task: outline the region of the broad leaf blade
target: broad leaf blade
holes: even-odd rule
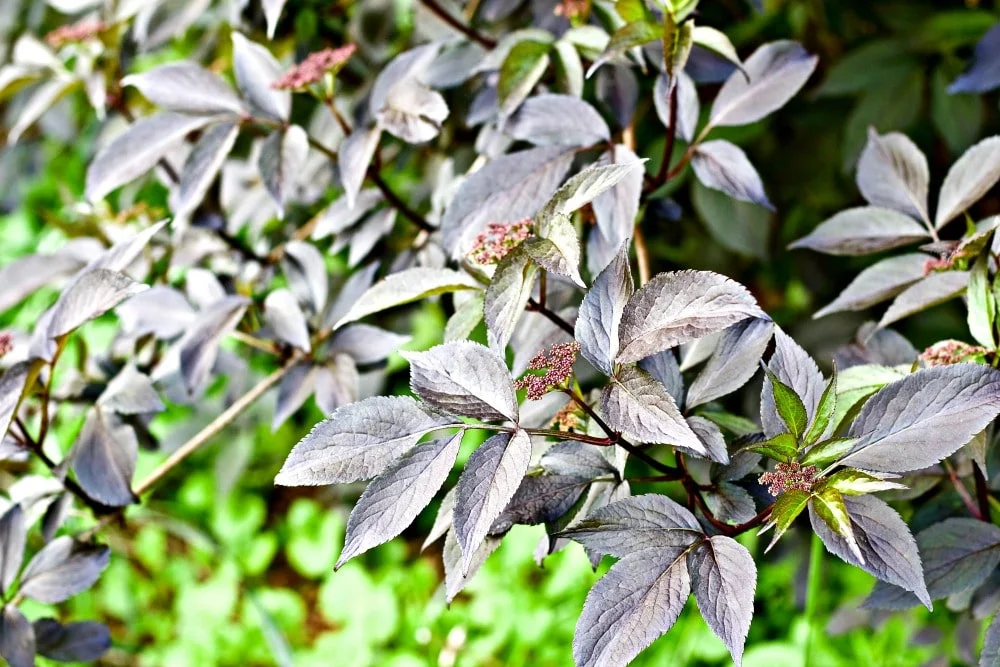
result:
[[[870,126],[868,136],[868,141],[858,163],[857,184],[865,199],[874,206],[896,210],[921,220],[928,221],[927,204],[928,187],[930,175],[926,157],[909,138],[900,133],[892,132],[881,136]]]
[[[591,288],[584,296],[578,312],[575,328],[575,338],[580,344],[581,354],[592,364],[606,375],[610,375],[619,347],[618,331],[624,309],[633,292],[633,280],[629,263],[627,246],[623,245],[613,260],[595,279]]]
[[[34,556],[25,569],[22,578],[20,592],[26,596],[40,602],[53,604],[61,602],[89,588],[109,564],[110,550],[105,546],[91,545],[79,542],[68,536],[61,536],[50,542]]]
[[[427,352],[402,354],[410,363],[411,378],[410,382],[413,392],[435,407],[453,414],[485,420],[518,420],[518,406],[512,380],[504,359],[483,345],[471,342],[455,342],[436,346]]]
[[[805,248],[832,255],[862,255],[878,252],[921,241],[930,237],[925,228],[908,216],[890,209],[869,206],[847,209],[822,222],[813,232],[789,245],[790,249]]]
[[[391,274],[371,287],[359,296],[347,312],[336,321],[334,328],[339,328],[346,324],[383,310],[410,303],[425,298],[459,290],[481,289],[481,285],[467,274],[449,269],[422,267],[415,267]]]
[[[1000,178],[1000,137],[990,137],[981,141],[967,150],[952,166],[946,176],[939,193],[937,213],[935,217],[935,226],[939,229],[984,196]]]
[[[747,549],[731,538],[723,536],[714,536],[701,542],[688,556],[688,565],[693,592],[700,611],[710,628],[727,646],[737,667],[741,665],[743,651],[753,615],[753,600],[756,587],[757,573],[754,561]]]

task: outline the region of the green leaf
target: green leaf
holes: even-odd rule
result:
[[[549,43],[532,40],[525,40],[517,43],[510,51],[500,69],[498,85],[498,98],[501,108],[508,113],[512,112],[528,94],[541,77],[550,62],[548,54],[552,47]]]
[[[787,463],[795,460],[798,450],[798,442],[796,437],[789,433],[782,433],[766,441],[748,446],[743,449],[746,451],[750,451],[761,454],[775,460]]]
[[[642,21],[656,21],[653,15],[646,5],[644,0],[618,0],[615,4],[615,8],[620,17],[627,23]]]
[[[714,28],[706,26],[694,26],[691,36],[693,43],[703,47],[716,53],[732,63],[742,70],[742,62],[735,48],[729,38],[726,34]]]
[[[845,495],[861,495],[895,489],[907,489],[905,485],[879,478],[866,472],[851,468],[847,468],[836,473],[825,480],[822,484],[822,488],[831,488]]]
[[[692,13],[697,7],[699,0],[665,0],[665,5],[667,10],[675,21],[681,21]]]
[[[943,65],[935,70],[931,80],[931,118],[935,128],[947,146],[952,155],[957,157],[970,147],[981,137],[984,118],[983,98],[977,94],[949,93],[947,89],[949,83],[959,71],[947,75]]]
[[[693,22],[677,23],[668,15],[665,19],[663,29],[664,61],[667,74],[671,81],[676,81],[675,77],[686,65],[693,43]]]
[[[804,445],[812,445],[825,435],[831,420],[836,410],[837,396],[837,381],[836,368],[820,399],[812,424],[805,436]]]
[[[857,442],[858,438],[834,438],[819,443],[812,447],[801,460],[802,465],[815,465],[821,467],[826,466],[836,461],[848,452]]]
[[[970,332],[975,340],[989,350],[996,349],[996,342],[994,334],[994,324],[996,316],[996,304],[988,273],[989,254],[985,251],[978,256],[971,271],[967,291],[968,324]]]
[[[770,542],[766,548],[765,553],[771,549],[789,528],[795,519],[806,507],[811,496],[808,492],[797,489],[793,489],[780,494],[774,505],[769,523],[775,527],[775,532]]]
[[[778,413],[793,436],[797,439],[803,435],[808,423],[808,415],[805,407],[801,399],[792,388],[780,381],[775,374],[762,364],[772,385],[775,403]]]
[[[739,437],[749,435],[760,432],[760,428],[758,424],[744,417],[726,412],[705,410],[698,413],[701,416],[709,420],[729,432]]]
[[[827,487],[811,497],[810,502],[813,509],[820,518],[838,535],[845,539],[851,551],[861,563],[866,562],[854,535],[851,520],[844,501],[843,495],[835,489]]]

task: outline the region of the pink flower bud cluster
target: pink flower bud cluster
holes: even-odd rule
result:
[[[8,332],[0,332],[0,357],[2,357],[9,353],[13,348],[13,336]]]
[[[590,0],[562,0],[553,10],[554,14],[570,19],[577,18],[585,15],[589,10]]]
[[[104,22],[97,20],[85,20],[77,23],[61,26],[48,33],[45,37],[45,41],[53,48],[57,48],[67,43],[83,41],[97,36],[107,28]]]
[[[336,49],[326,49],[309,54],[302,62],[288,70],[277,80],[272,83],[272,88],[286,90],[302,90],[313,84],[320,82],[329,71],[338,70],[353,54],[357,48],[352,43]]]
[[[923,272],[925,276],[931,273],[950,270],[952,267],[953,262],[951,257],[946,257],[942,258],[929,258],[924,262]]]
[[[532,235],[530,217],[514,222],[491,222],[486,229],[476,237],[470,256],[475,262],[483,265],[499,263],[508,253]]]
[[[919,355],[919,359],[927,366],[946,366],[971,361],[984,357],[987,352],[986,348],[969,344],[961,341],[951,339],[936,343],[926,349]]]
[[[817,475],[819,471],[817,467],[812,465],[804,466],[797,462],[778,463],[775,471],[763,473],[758,480],[761,484],[767,486],[771,495],[776,497],[787,490],[797,490],[809,492],[815,484]]]
[[[572,375],[577,353],[581,347],[578,342],[553,345],[548,352],[540,352],[529,361],[528,368],[532,370],[546,370],[543,375],[528,374],[515,382],[516,389],[527,389],[527,397],[531,400],[537,400],[553,389],[567,381]]]

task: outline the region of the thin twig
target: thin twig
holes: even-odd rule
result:
[[[529,298],[526,310],[540,313],[558,327],[572,336],[575,335],[574,327],[556,313],[533,298]]]
[[[952,484],[968,510],[973,517],[980,520],[986,520],[982,514],[979,507],[976,502],[969,493],[967,489],[958,476],[954,468],[948,460],[943,460],[942,463]]]
[[[421,0],[421,2],[441,20],[473,41],[488,49],[494,48],[497,44],[496,40],[480,33],[470,26],[466,25],[454,17],[443,7],[435,0]]]
[[[973,468],[974,478],[977,500],[980,512],[984,521],[991,521],[990,502],[990,494],[988,484],[983,472],[977,463],[973,463]]]

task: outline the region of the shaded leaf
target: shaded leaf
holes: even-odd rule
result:
[[[537,475],[525,477],[511,500],[491,526],[490,533],[494,535],[505,533],[515,524],[533,525],[552,522],[558,520],[569,512],[592,480],[573,475]]]
[[[576,227],[567,215],[557,214],[545,220],[537,236],[530,237],[523,242],[520,247],[531,259],[543,269],[553,274],[568,277],[579,287],[585,287],[579,268],[582,251]]]
[[[247,298],[240,296],[228,296],[214,304],[201,314],[199,318],[180,343],[179,350],[180,370],[189,393],[194,394],[207,380],[217,357],[219,343],[224,336],[234,329],[241,319],[250,302]]]
[[[379,144],[382,129],[378,126],[374,126],[368,129],[357,128],[345,138],[338,150],[338,164],[340,180],[343,187],[346,204],[349,209],[354,209],[372,160]]]
[[[124,274],[106,269],[95,269],[82,274],[66,288],[53,308],[51,317],[46,333],[51,338],[64,335],[74,330],[86,322],[103,314],[124,300],[148,288],[147,286],[136,282]]]
[[[492,280],[486,290],[484,298],[484,316],[489,344],[494,351],[502,353],[510,339],[530,297],[538,271],[537,267],[519,246],[506,255],[498,264]]]
[[[38,654],[62,662],[89,662],[99,660],[111,646],[110,630],[102,623],[87,621],[63,624],[52,618],[44,618],[34,621],[33,626]]]
[[[688,388],[686,404],[689,408],[709,402],[733,392],[743,386],[754,374],[759,366],[759,362],[773,333],[774,325],[769,319],[749,318],[727,328],[705,366]]]
[[[722,192],[736,199],[760,205],[770,210],[775,210],[764,190],[763,184],[758,173],[743,151],[736,145],[724,140],[715,140],[701,143],[697,147],[691,159],[691,165],[697,177],[705,186]]]
[[[501,542],[499,538],[487,536],[475,551],[472,561],[467,570],[464,569],[463,554],[454,529],[448,531],[445,540],[443,550],[443,557],[445,573],[445,581],[446,601],[450,603],[466,586],[489,556],[499,547]]]
[[[311,243],[291,239],[285,245],[285,251],[282,261],[282,267],[290,287],[300,302],[306,304],[313,313],[322,313],[326,307],[329,291],[329,283],[325,260],[319,250]]]
[[[89,496],[107,506],[118,507],[128,505],[137,500],[131,489],[131,482],[138,454],[138,444],[131,427],[109,423],[109,417],[96,408],[89,412],[71,453],[72,469],[80,485]]]
[[[6,595],[9,591],[20,570],[23,558],[27,527],[23,510],[20,504],[13,504],[0,518],[0,593]]]
[[[61,602],[91,587],[109,563],[110,551],[106,546],[85,544],[65,535],[54,539],[33,557],[23,573],[20,590],[25,596],[40,602],[53,604]]]
[[[310,335],[306,318],[299,305],[295,296],[290,290],[282,288],[271,291],[264,301],[264,316],[269,327],[280,340],[306,352],[311,352]]]
[[[689,143],[693,140],[697,126],[700,109],[698,94],[693,80],[685,72],[680,72],[677,76],[674,85],[678,95],[677,118],[677,136]],[[665,74],[661,74],[657,77],[654,89],[654,103],[658,118],[666,128],[670,129],[670,119],[669,100],[671,85],[669,77]]]
[[[31,374],[32,362],[25,361],[13,365],[0,376],[0,439],[6,436],[27,387],[26,384]]]
[[[258,167],[265,186],[277,208],[280,217],[284,216],[284,208],[288,193],[304,166],[309,148],[308,139],[304,130],[299,125],[291,125],[282,132],[272,132],[264,142],[258,160]]]
[[[97,405],[109,412],[128,415],[160,412],[165,408],[149,376],[139,371],[133,363],[128,363],[119,372],[108,384],[97,401]]]
[[[218,123],[208,129],[197,142],[187,158],[181,171],[178,200],[175,211],[178,216],[185,216],[193,212],[202,201],[225,162],[234,145],[239,133],[239,125],[233,122]]]
[[[23,615],[16,606],[8,604],[3,607],[0,617],[0,654],[7,662],[10,667],[34,667],[35,661],[36,642],[31,624]]]
[[[601,234],[616,249],[631,237],[639,208],[644,174],[641,169],[631,170],[620,182],[593,199],[591,206]],[[617,164],[625,164],[638,161],[638,156],[630,149],[623,145],[615,145],[612,150],[603,154],[598,164],[612,163]],[[592,270],[593,275],[600,271]],[[588,257],[592,262],[594,257]]]
[[[382,361],[393,352],[410,340],[409,336],[400,335],[374,326],[363,324],[352,324],[337,331],[330,340],[330,350],[341,351],[349,355],[359,364],[370,364]]]

